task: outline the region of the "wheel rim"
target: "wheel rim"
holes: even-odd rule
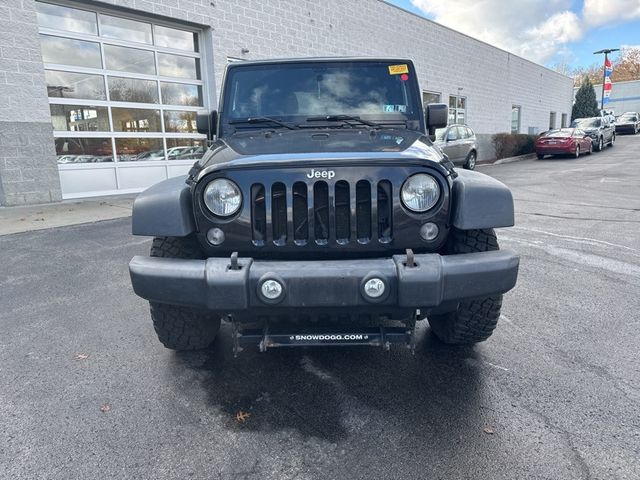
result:
[[[476,154],[472,152],[470,155],[468,162],[468,165],[469,169],[473,169],[475,165],[476,161]]]
[[[603,140],[601,137],[599,140],[598,148],[600,151],[603,147]]]
[[[590,141],[589,149],[589,153],[592,153],[593,151],[593,145]]]
[[[612,147],[614,144],[616,139],[615,134],[612,138],[611,143]]]
[[[580,149],[579,145],[576,146],[575,157],[578,158],[580,154]]]

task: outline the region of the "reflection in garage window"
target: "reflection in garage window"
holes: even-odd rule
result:
[[[120,162],[182,160],[185,165],[203,154],[206,141],[196,128],[196,116],[203,104],[203,84],[202,59],[198,49],[199,34],[193,31],[156,24],[151,20],[143,21],[91,11],[88,3],[75,2],[81,7],[62,6],[36,1],[45,74],[57,155],[60,164],[70,164],[62,169],[73,168],[72,164],[85,164],[101,162]]]
[[[54,105],[50,105],[53,128],[55,130],[61,130],[85,132],[92,131],[110,131],[109,126],[108,111],[107,107],[75,105]]]
[[[80,138],[60,137],[55,139],[55,144],[57,159],[59,164],[87,163],[113,162],[111,140],[108,138]]]
[[[100,17],[100,31],[102,36],[135,42],[150,44],[152,43],[151,25],[147,23],[101,14]]]
[[[172,28],[156,25],[155,28],[155,41],[158,46],[188,51],[197,52],[198,50],[197,34],[193,32],[189,32]]]
[[[73,98],[93,100],[106,100],[104,77],[100,75],[93,75],[50,70],[44,72],[47,85],[48,96],[58,98]]]
[[[116,138],[116,153],[118,161],[123,162],[156,160],[164,160],[164,149],[162,139],[158,138]]]
[[[110,70],[114,70],[132,73],[140,73],[152,75],[156,73],[154,57],[154,53],[151,51],[111,45],[104,45],[104,49],[106,68]]]
[[[97,35],[97,28],[96,13],[62,6],[37,2],[36,4],[38,23],[42,27],[80,33]]]
[[[188,133],[197,133],[197,127],[196,122],[197,112],[189,111],[173,111],[165,110],[164,113],[165,132]]]
[[[167,138],[167,158],[170,160],[192,160],[201,158],[204,153],[205,145],[204,140],[185,138]]]
[[[160,110],[140,109],[120,108],[112,107],[112,115],[114,131],[133,132],[161,132]]]
[[[159,74],[163,76],[196,79],[200,79],[200,75],[199,60],[195,58],[186,56],[158,53],[158,60]]]
[[[96,68],[102,68],[100,48],[99,43],[47,35],[40,35],[43,60],[46,63]]]
[[[200,86],[178,83],[160,82],[162,99],[163,104],[179,105],[202,106],[202,91]]]
[[[119,101],[141,103],[158,103],[158,98],[157,83],[152,80],[148,80],[108,76],[109,96],[112,101]]]

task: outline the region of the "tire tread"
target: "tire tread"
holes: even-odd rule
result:
[[[457,310],[444,314],[428,316],[428,320],[435,335],[444,343],[458,345],[467,345],[482,342],[490,337],[497,325],[502,305],[502,295],[487,297],[463,301],[459,303]],[[460,254],[499,250],[499,246],[494,229],[462,230],[452,229],[443,254]]]

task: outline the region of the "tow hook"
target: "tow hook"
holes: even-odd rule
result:
[[[228,268],[231,270],[238,270],[242,269],[238,262],[238,252],[233,252],[231,255],[230,260],[230,264]]]
[[[406,259],[404,265],[408,268],[413,268],[416,266],[415,261],[414,252],[410,249],[406,249]]]

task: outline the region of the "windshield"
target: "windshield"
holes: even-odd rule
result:
[[[222,125],[229,130],[229,124],[233,123],[233,128],[273,128],[277,126],[274,122],[261,122],[242,123],[247,120],[265,117],[303,126],[327,126],[325,121],[319,125],[318,117],[352,116],[377,123],[420,129],[421,104],[417,95],[418,87],[411,64],[373,61],[318,62],[280,63],[261,65],[232,66],[228,71],[223,102]],[[333,118],[334,126],[342,126],[348,121],[343,118]],[[349,122],[354,126],[363,126],[363,123]]]
[[[596,128],[601,126],[601,120],[596,118],[587,118],[583,119],[579,119],[575,120],[572,124],[572,127],[575,127],[583,129],[588,128]]]
[[[635,115],[629,114],[622,114],[618,119],[618,121],[637,121],[637,119]]]

